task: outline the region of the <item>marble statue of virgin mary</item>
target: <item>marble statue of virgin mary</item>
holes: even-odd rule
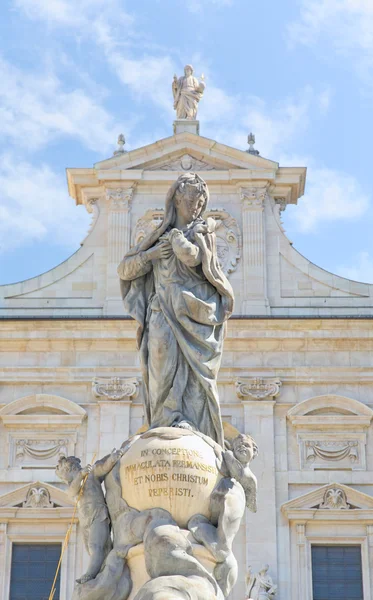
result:
[[[160,226],[126,254],[118,268],[125,309],[138,323],[138,344],[140,352],[145,388],[145,412],[149,427],[172,426],[194,429],[204,433],[223,446],[224,441],[217,386],[217,376],[220,365],[227,320],[232,313],[234,300],[232,288],[218,262],[215,233],[215,221],[208,217],[205,221],[201,216],[206,209],[209,197],[207,185],[197,174],[188,173],[180,176],[167,193],[164,218]]]

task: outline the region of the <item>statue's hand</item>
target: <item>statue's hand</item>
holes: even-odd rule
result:
[[[173,254],[171,243],[167,240],[162,240],[157,244],[153,247],[146,251],[146,255],[149,260],[155,260],[163,258],[168,258]]]
[[[81,475],[84,476],[88,475],[87,476],[91,473],[92,469],[92,465],[90,464],[87,465],[81,471]]]
[[[118,461],[123,455],[123,450],[121,449],[118,450],[114,448],[111,453],[111,459]]]

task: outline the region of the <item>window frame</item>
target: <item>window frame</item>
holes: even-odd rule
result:
[[[3,585],[4,599],[9,600],[10,596],[11,571],[12,565],[13,544],[46,544],[60,543],[62,550],[65,535],[46,531],[44,534],[38,533],[29,533],[25,534],[17,533],[7,533],[5,542],[4,555],[4,560],[0,557],[0,568],[3,561],[4,566],[4,580]],[[69,600],[72,591],[69,596],[68,583],[68,566],[72,559],[71,552],[71,548],[67,548],[63,556],[60,569],[60,600]],[[74,523],[72,534],[69,545],[75,549],[76,543],[76,526]]]
[[[360,546],[361,550],[362,583],[364,600],[371,600],[369,565],[369,553],[368,540],[366,536],[335,536],[305,535],[305,556],[307,568],[306,571],[308,575],[305,582],[308,594],[304,599],[313,600],[313,588],[312,565],[312,545],[319,546]],[[300,584],[302,579],[300,572]]]

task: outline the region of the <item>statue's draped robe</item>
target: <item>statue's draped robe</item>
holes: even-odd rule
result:
[[[224,441],[217,387],[217,376],[220,365],[227,320],[233,309],[233,292],[217,260],[215,232],[215,222],[210,218],[206,222],[199,219],[184,232],[188,248],[183,250],[183,242],[171,258],[148,261],[141,250],[141,243],[125,256],[118,269],[121,280],[123,297],[126,310],[139,324],[138,337],[146,395],[145,403],[147,422],[152,428],[162,426],[174,426],[184,420],[222,445]],[[161,237],[168,237],[170,228]]]
[[[179,78],[177,96],[175,104],[177,119],[196,119],[198,104],[202,96],[203,92],[197,79],[193,76],[184,76]]]

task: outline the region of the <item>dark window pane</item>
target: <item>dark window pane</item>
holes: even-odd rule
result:
[[[313,600],[363,600],[362,574],[361,559],[361,546],[312,546],[312,567],[313,589]]]
[[[13,544],[12,553],[11,581],[10,586],[10,595],[9,600],[48,600],[51,590],[61,552],[61,544]],[[60,579],[59,575],[56,584],[56,591],[53,600],[59,600],[60,596]]]

